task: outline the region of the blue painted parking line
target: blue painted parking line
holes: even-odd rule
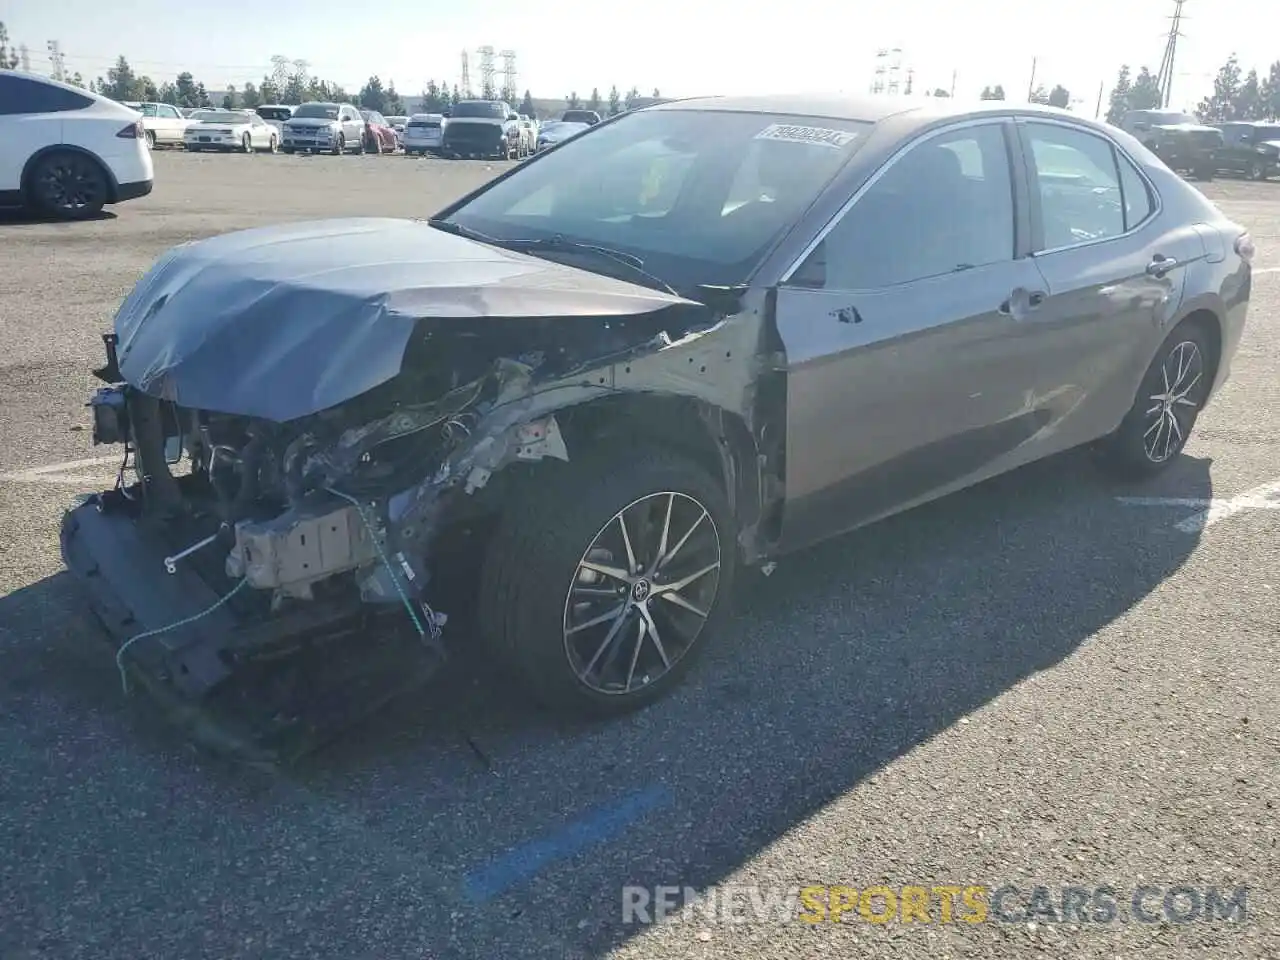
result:
[[[670,806],[674,800],[671,792],[664,786],[654,786],[626,796],[562,827],[550,835],[520,845],[467,875],[464,885],[467,897],[478,903],[487,902],[514,886],[531,878],[551,863],[571,857],[584,850],[613,838],[631,823],[654,810]]]

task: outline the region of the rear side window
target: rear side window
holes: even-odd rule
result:
[[[63,112],[84,109],[95,102],[90,98],[40,81],[16,76],[2,76],[0,80],[0,115],[15,115]]]
[[[1154,211],[1154,205],[1149,186],[1129,160],[1122,155],[1119,158],[1121,187],[1123,198],[1125,226],[1126,231],[1133,229],[1148,220]]]

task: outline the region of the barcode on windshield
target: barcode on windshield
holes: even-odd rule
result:
[[[855,139],[856,135],[852,133],[835,129],[780,123],[775,123],[756,134],[755,139],[760,139],[800,143],[818,144],[837,148],[842,148]]]

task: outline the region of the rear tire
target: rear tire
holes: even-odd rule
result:
[[[605,716],[624,714],[657,700],[677,685],[728,615],[736,560],[734,521],[720,485],[694,462],[667,450],[630,447],[600,449],[577,463],[545,463],[546,473],[511,503],[486,550],[480,581],[480,633],[501,663],[533,698],[556,713]],[[644,580],[644,589],[587,569],[584,562],[628,569],[628,551],[647,575],[660,553],[671,562]],[[639,627],[646,618],[660,631],[658,643]],[[669,519],[664,553],[659,535],[665,514]],[[631,527],[623,541],[620,513]],[[680,580],[689,581],[678,591],[671,589]]]
[[[64,220],[82,220],[91,218],[99,214],[108,199],[110,184],[103,166],[93,157],[75,151],[57,151],[47,155],[38,161],[29,178],[27,190],[28,203],[44,215]]]
[[[1217,359],[1205,329],[1195,321],[1185,321],[1175,328],[1161,345],[1143,378],[1132,406],[1117,430],[1100,442],[1101,463],[1107,471],[1123,479],[1137,480],[1155,476],[1169,467],[1181,453],[1207,400]]]

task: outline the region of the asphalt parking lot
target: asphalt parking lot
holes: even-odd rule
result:
[[[0,427],[0,958],[180,958],[975,957],[1277,957],[1280,795],[1280,361],[1280,183],[1213,182],[1204,189],[1253,234],[1260,250],[1249,327],[1228,387],[1208,409],[1179,464],[1157,482],[1135,489],[1104,482],[1084,457],[1068,454],[784,561],[770,578],[750,581],[732,629],[676,696],[641,714],[603,726],[560,728],[512,703],[471,663],[292,770],[274,773],[239,768],[196,754],[141,701],[123,697],[109,651],[95,638],[57,555],[59,514],[77,492],[109,481],[111,468],[92,459],[84,403],[116,305],[160,252],[180,241],[283,220],[359,215],[427,216],[505,165],[382,157],[193,156],[159,152],[155,193],[88,224],[48,224],[0,214],[3,404]],[[1017,885],[1009,917],[979,922],[870,922],[853,910],[842,923],[781,923],[745,909],[743,923],[701,914],[656,925],[623,922],[623,887],[798,886]],[[1034,885],[1116,888],[1123,903],[1138,886],[1249,889],[1241,922],[1050,922],[1017,911]]]

